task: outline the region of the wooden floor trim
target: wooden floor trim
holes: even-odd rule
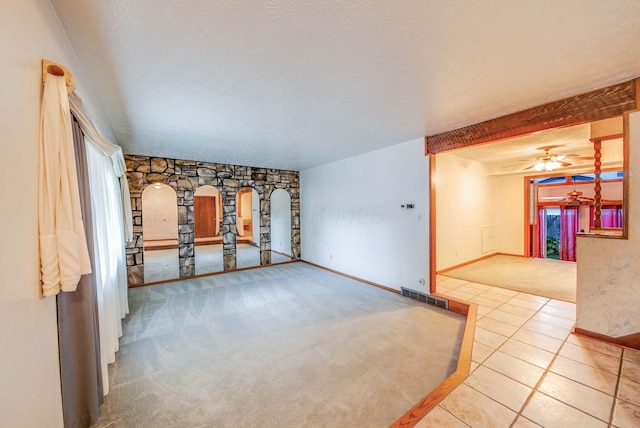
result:
[[[472,349],[477,315],[477,304],[472,303],[435,293],[434,296],[449,300],[449,310],[466,315],[466,321],[456,371],[433,390],[390,426],[392,428],[409,428],[414,426],[423,418],[468,377],[470,370]]]
[[[457,364],[456,371],[410,409],[389,427],[393,428],[406,428],[415,426],[418,422],[434,408],[452,391],[468,377],[470,370],[472,349],[477,315],[477,304],[435,293],[434,296],[448,300],[450,311],[466,316],[465,327]],[[305,260],[301,261],[315,267],[395,293],[400,294],[398,290],[341,272]]]
[[[491,253],[472,260],[440,270],[436,272],[437,275],[444,274],[447,272],[469,265],[489,258],[500,255],[504,256],[519,257],[523,258],[527,256],[519,254],[515,254],[499,252],[493,252]]]
[[[267,267],[299,262],[301,260],[292,260],[290,261],[280,262],[263,265],[259,265],[248,267],[232,269],[233,270],[226,270],[201,274],[190,276],[164,280],[143,283],[141,284],[128,285],[128,288],[136,288],[140,287],[158,285],[167,283],[200,278],[217,275],[234,272],[244,271],[249,270],[262,268]]]
[[[400,291],[377,283],[373,282],[341,272],[304,260],[300,260],[303,262],[310,265],[330,272],[361,282],[395,293],[400,295]]]
[[[178,244],[168,244],[164,245],[156,245],[144,246],[143,249],[145,251],[164,250],[169,249],[177,249],[179,248]]]
[[[287,257],[292,258],[292,255],[281,252],[275,250],[271,250],[272,253],[274,253]]]
[[[576,327],[574,329],[574,334],[581,335],[605,342],[612,343],[621,346],[638,350],[640,350],[640,332],[624,336],[618,337],[613,337],[594,332]]]
[[[396,428],[401,427],[406,428],[415,426],[420,420],[441,402],[444,398],[467,378],[470,371],[471,357],[477,312],[477,304],[435,293],[434,296],[448,300],[449,304],[449,310],[466,316],[465,327],[457,364],[456,371],[410,409],[389,427]],[[331,269],[302,259],[303,262],[318,268],[399,294],[398,290]]]
[[[487,259],[500,254],[501,253],[495,252],[491,253],[471,260],[455,265],[436,271],[436,274],[443,274],[452,270],[454,270],[474,263],[483,260]]]

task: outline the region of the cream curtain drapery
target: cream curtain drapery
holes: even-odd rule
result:
[[[126,255],[123,234],[122,207],[119,182],[108,157],[85,136],[88,170],[88,180],[90,186],[94,245],[93,250],[98,304],[102,376],[104,380],[104,395],[109,392],[108,372],[107,365],[115,361],[115,355],[119,348],[118,340],[122,333],[121,321],[129,311],[127,291]]]
[[[91,273],[91,267],[81,213],[71,123],[71,117],[65,77],[47,74],[45,81],[42,102],[39,150],[39,235],[41,268],[43,295],[48,296],[54,295],[61,291],[75,291],[81,275]]]
[[[90,120],[86,116],[80,107],[80,100],[75,94],[71,94],[69,100],[70,108],[77,120],[86,138],[101,152],[110,158],[116,175],[119,179],[122,202],[122,212],[124,224],[124,232],[125,242],[128,243],[133,240],[133,226],[130,196],[127,177],[126,176],[126,165],[121,147],[114,144],[101,135]]]

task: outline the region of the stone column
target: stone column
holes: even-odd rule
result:
[[[194,193],[194,188],[197,188],[198,182],[196,168],[196,162],[190,161],[175,161],[176,173],[180,178],[177,180],[177,184],[171,183],[176,186],[177,199],[178,203],[178,240],[179,262],[179,271],[180,277],[186,277],[195,275],[194,213],[193,201]]]
[[[128,283],[131,285],[138,285],[144,283],[144,261],[142,223],[142,202],[141,193],[132,193],[131,198],[133,229],[133,240],[126,244],[126,256]]]
[[[180,277],[192,276],[195,275],[194,231],[194,227],[193,220],[194,216],[193,207],[193,191],[178,191],[178,240],[179,262],[179,271]]]
[[[265,186],[265,191],[260,194],[260,265],[266,265],[271,264],[271,218],[270,197],[273,191],[273,186]]]
[[[301,246],[300,217],[300,209],[299,188],[291,188],[289,191],[291,203],[291,248],[293,260],[299,260],[301,256]]]
[[[222,226],[223,256],[224,270],[231,270],[236,269],[237,265],[236,254],[236,239],[237,235],[236,220],[236,196],[239,189],[239,181],[235,179],[225,178],[223,181],[223,190],[222,194],[223,200],[223,217]]]
[[[150,158],[146,156],[126,156],[127,171],[126,174],[128,181],[131,199],[133,227],[133,238],[132,242],[126,243],[126,257],[128,284],[133,285],[144,284],[144,265],[142,215],[142,191],[145,189],[146,177],[150,171]]]

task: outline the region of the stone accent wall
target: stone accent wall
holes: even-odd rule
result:
[[[236,269],[236,195],[241,187],[252,187],[258,192],[260,203],[260,261],[262,265],[271,264],[271,217],[270,200],[272,192],[276,189],[285,189],[291,196],[291,236],[292,258],[297,261],[300,257],[300,218],[299,173],[295,171],[261,168],[185,160],[132,155],[125,155],[133,215],[134,239],[127,247],[127,265],[129,286],[144,283],[143,231],[142,218],[142,193],[148,185],[163,183],[172,187],[177,192],[179,271],[181,278],[195,275],[194,214],[194,194],[198,187],[208,185],[215,187],[221,192],[223,203],[223,215],[221,231],[223,243],[224,271]]]

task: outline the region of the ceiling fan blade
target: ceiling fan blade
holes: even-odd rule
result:
[[[528,167],[523,169],[523,171],[524,171],[534,168],[535,164],[533,164],[529,166]]]
[[[591,157],[585,156],[577,156],[575,157],[571,157],[571,160],[593,160],[594,158],[592,155]]]
[[[550,146],[545,146],[537,148],[535,149],[538,150],[539,150],[547,152],[555,148],[562,147],[559,145],[548,145]]]
[[[568,162],[561,162],[561,165],[564,167],[571,166],[572,164]]]

